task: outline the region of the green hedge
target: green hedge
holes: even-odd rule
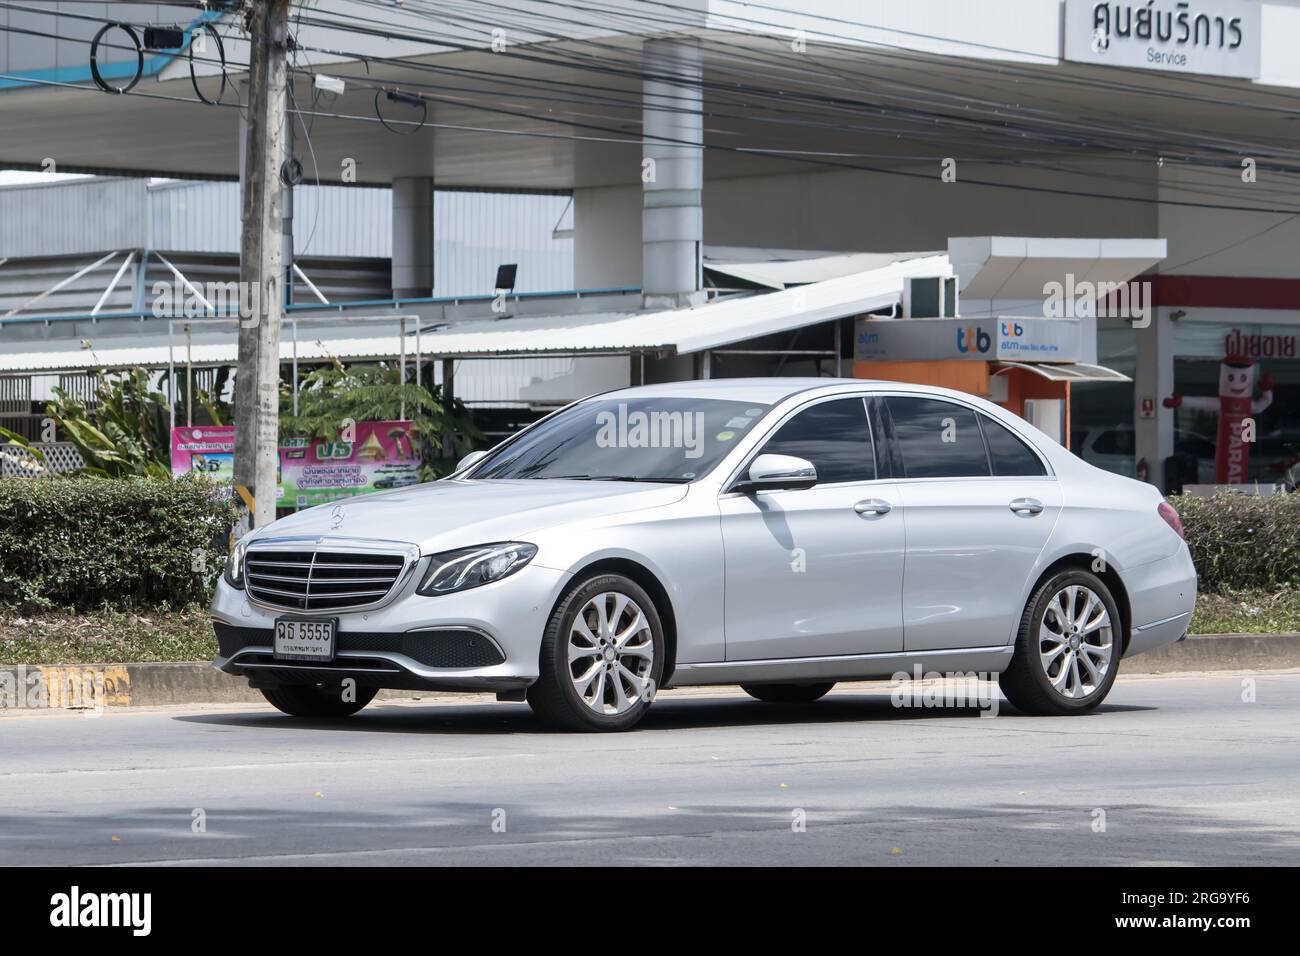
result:
[[[46,480],[14,479],[0,481],[0,604],[24,608],[175,607],[208,600],[212,583],[225,561],[224,539],[233,523],[235,511],[222,492],[198,478],[182,480],[67,478]]]
[[[12,479],[0,481],[0,605],[40,609],[175,607],[205,601],[226,557],[224,538],[234,520],[235,509],[219,490],[199,479],[176,480],[70,478],[46,480]],[[1300,585],[1300,494],[1265,496],[1222,493],[1211,498],[1180,496],[1170,499],[1182,517],[1202,592],[1221,593],[1246,589],[1277,589]]]
[[[1184,524],[1187,539],[1198,574],[1199,590],[1216,593],[1253,588],[1274,590],[1288,586],[1300,586],[1300,494],[1261,496],[1221,492],[1209,498],[1184,495],[1171,498],[1170,503],[1178,510]]]

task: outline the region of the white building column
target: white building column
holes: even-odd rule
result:
[[[1147,328],[1135,328],[1136,348],[1136,366],[1134,378],[1135,465],[1145,459],[1148,466],[1148,481],[1158,487],[1164,488],[1164,460],[1174,452],[1175,410],[1163,407],[1163,399],[1174,393],[1174,323],[1169,319],[1169,308],[1153,308],[1151,322]],[[1154,417],[1146,418],[1142,416],[1143,399],[1154,401]]]
[[[643,65],[646,75],[643,86],[642,235],[642,283],[644,303],[647,307],[676,307],[703,301],[702,282],[702,242],[703,135],[700,45],[696,39],[651,39],[643,44]]]
[[[391,260],[393,293],[395,298],[427,297],[433,295],[434,277],[434,185],[432,177],[394,177],[392,184],[392,243]]]

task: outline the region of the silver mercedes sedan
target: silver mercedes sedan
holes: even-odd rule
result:
[[[812,702],[840,681],[887,678],[902,673],[997,676],[1006,699],[1025,713],[1066,716],[1095,709],[1113,686],[1121,659],[1183,638],[1195,604],[1196,576],[1177,513],[1153,487],[1091,467],[1010,412],[961,392],[888,382],[824,379],[731,379],[652,385],[597,395],[566,406],[485,453],[475,452],[448,479],[308,509],[254,531],[237,544],[211,603],[222,671],[247,677],[281,711],[304,718],[335,718],[359,711],[381,689],[495,691],[503,700],[525,700],[548,724],[584,731],[627,730],[643,717],[660,688],[736,683],[761,702]]]

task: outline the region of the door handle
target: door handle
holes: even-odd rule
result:
[[[1012,500],[1009,504],[1009,509],[1018,514],[1031,515],[1036,515],[1042,512],[1044,507],[1042,503],[1034,498],[1022,497]]]
[[[857,502],[854,506],[854,511],[860,515],[871,513],[882,515],[889,513],[892,508],[890,503],[881,499],[876,499],[872,498]]]

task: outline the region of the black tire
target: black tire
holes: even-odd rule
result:
[[[1045,716],[1065,716],[1086,713],[1096,708],[1107,696],[1117,675],[1124,639],[1123,624],[1113,597],[1105,583],[1095,575],[1083,570],[1067,570],[1053,575],[1034,590],[1023,612],[1011,662],[1007,670],[999,675],[999,684],[1004,695],[1015,708],[1029,714]],[[1039,630],[1052,599],[1065,588],[1072,585],[1080,585],[1094,592],[1104,605],[1110,620],[1110,659],[1101,681],[1085,696],[1071,699],[1054,689],[1040,658]]]
[[[569,634],[577,616],[591,599],[605,592],[618,593],[631,598],[642,611],[650,628],[653,653],[648,675],[656,688],[663,672],[666,645],[658,610],[651,596],[633,580],[619,574],[596,574],[574,583],[556,605],[542,638],[539,662],[539,679],[527,690],[527,702],[541,720],[559,729],[588,732],[626,731],[641,720],[653,699],[653,694],[639,696],[629,709],[619,714],[599,713],[586,703],[575,686],[568,655]]]
[[[760,701],[772,703],[809,703],[820,699],[835,686],[834,681],[814,684],[740,684],[741,688],[749,695]]]
[[[376,696],[378,689],[358,686],[355,691],[355,701],[348,702],[343,699],[341,686],[293,685],[282,685],[275,687],[260,689],[266,700],[282,712],[291,716],[303,718],[330,719],[347,717],[361,710]]]

